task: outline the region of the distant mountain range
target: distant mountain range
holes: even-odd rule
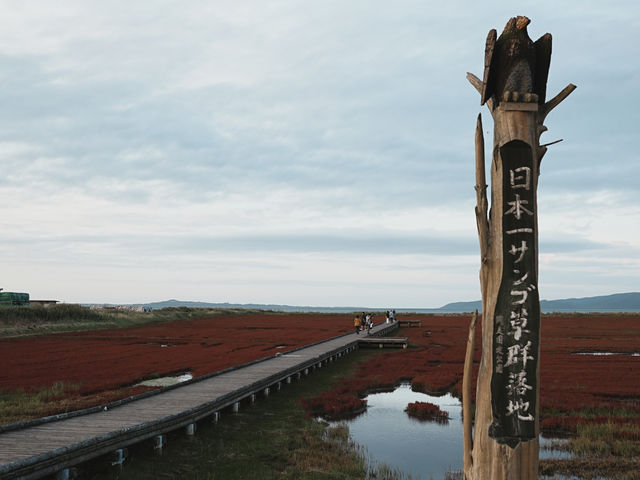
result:
[[[552,300],[540,300],[541,311],[545,313],[558,312],[577,312],[581,313],[598,312],[640,312],[640,292],[630,292],[610,295],[579,298],[575,298]],[[450,303],[438,309],[443,312],[470,312],[476,309],[481,310],[481,301],[473,301],[469,302],[460,302]]]
[[[541,309],[543,313],[560,312],[577,312],[581,313],[596,312],[640,312],[640,292],[631,292],[602,296],[549,300],[541,300]],[[233,308],[290,312],[312,312],[343,313],[361,311],[386,311],[382,308],[356,307],[322,307],[296,306],[272,304],[242,304],[183,301],[173,299],[165,301],[143,304],[154,309],[183,306],[197,308]],[[399,312],[434,313],[456,313],[471,312],[476,309],[481,310],[481,301],[477,301],[449,303],[439,308],[395,308]]]

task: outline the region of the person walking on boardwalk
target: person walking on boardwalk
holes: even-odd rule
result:
[[[371,329],[373,326],[372,316],[370,314],[366,314],[366,321],[367,333],[370,334],[371,330]]]
[[[360,329],[361,325],[361,321],[359,316],[357,314],[354,319],[354,323],[355,333],[358,334],[359,334]]]

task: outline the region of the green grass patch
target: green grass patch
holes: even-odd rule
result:
[[[633,424],[623,424],[604,423],[600,424],[594,424],[578,425],[577,430],[577,436],[569,439],[567,446],[568,450],[577,455],[584,456],[614,456],[631,458],[640,456],[640,426]]]
[[[540,474],[549,476],[558,475],[563,475],[570,479],[606,480],[640,480],[640,459],[634,458],[604,457],[600,458],[552,459],[540,460]]]
[[[609,417],[633,419],[640,418],[640,409],[638,406],[629,408],[622,406],[613,407],[607,406],[603,407],[597,406],[592,406],[571,412],[572,415],[581,417],[587,419],[591,419],[603,417]],[[636,405],[637,401],[635,401]]]
[[[74,304],[60,304],[47,307],[38,306],[28,307],[0,307],[0,338],[77,331],[95,330],[111,328],[120,328],[172,321],[181,321],[205,317],[254,313],[258,311],[241,309],[220,309],[177,307],[169,307],[146,313],[133,311],[94,309]],[[270,313],[261,311],[264,315]]]
[[[584,479],[601,478],[620,480],[640,480],[640,426],[637,421],[637,412],[620,409],[615,409],[616,422],[588,423],[576,425],[576,436],[570,436],[566,442],[553,442],[553,449],[567,451],[573,454],[573,458],[565,459],[545,459],[540,461],[540,473],[550,475],[555,473]],[[575,414],[582,413],[592,421],[612,414],[613,410],[593,409],[587,409]]]
[[[81,386],[72,384],[66,384],[62,382],[55,382],[52,386],[29,392],[22,390],[6,392],[0,391],[0,424],[16,423],[34,418],[51,415],[52,411],[52,402],[55,402],[55,408],[57,412],[61,407],[64,411],[64,399],[61,404],[59,400],[70,393],[77,393]]]

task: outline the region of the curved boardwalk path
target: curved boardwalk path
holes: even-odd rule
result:
[[[290,382],[293,376],[299,377],[322,365],[358,348],[358,339],[367,335],[351,333],[289,352],[253,362],[192,380],[179,385],[111,404],[104,408],[99,407],[83,411],[16,424],[0,428],[0,479],[35,479],[56,473],[60,479],[67,477],[69,467],[147,439],[155,438],[157,442],[162,442],[162,434],[181,428],[193,433],[197,421],[217,414],[220,410],[228,407],[237,408],[240,401],[254,400],[257,393],[269,394],[270,389],[279,389],[282,382]],[[373,327],[371,335],[381,336],[397,328],[397,323],[383,324]]]

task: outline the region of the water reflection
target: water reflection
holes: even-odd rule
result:
[[[415,479],[442,479],[447,471],[462,469],[462,422],[460,401],[449,394],[438,397],[411,391],[410,385],[402,385],[392,392],[371,394],[367,397],[368,405],[366,412],[352,420],[344,422],[349,426],[352,438],[361,445],[365,446],[373,461],[385,463],[411,475]],[[417,420],[408,416],[404,410],[409,403],[417,401],[430,402],[449,412],[450,421],[446,424]]]
[[[566,448],[569,439],[551,438],[547,438],[541,435],[540,442],[539,459],[570,459],[575,456]]]
[[[614,356],[618,355],[627,356],[631,356],[636,357],[640,356],[640,352],[620,352],[600,351],[593,352],[576,352],[572,354],[575,355],[598,356]]]
[[[134,386],[145,386],[164,387],[174,385],[178,383],[184,382],[193,378],[192,373],[188,372],[183,374],[175,376],[160,377],[146,380],[139,383]]]
[[[370,394],[367,398],[368,404],[366,412],[352,420],[342,421],[348,425],[352,437],[357,443],[365,447],[372,460],[400,469],[415,479],[436,480],[444,478],[446,471],[461,470],[463,454],[462,443],[462,407],[460,401],[449,394],[438,397],[411,391],[409,384],[402,385],[392,392]],[[449,413],[449,422],[443,424],[433,421],[422,421],[409,417],[404,410],[409,403],[417,401],[433,403]],[[571,454],[565,451],[552,449],[552,442],[559,444],[560,440],[541,438],[540,458],[571,458]],[[564,479],[566,477],[555,477],[556,480]]]

